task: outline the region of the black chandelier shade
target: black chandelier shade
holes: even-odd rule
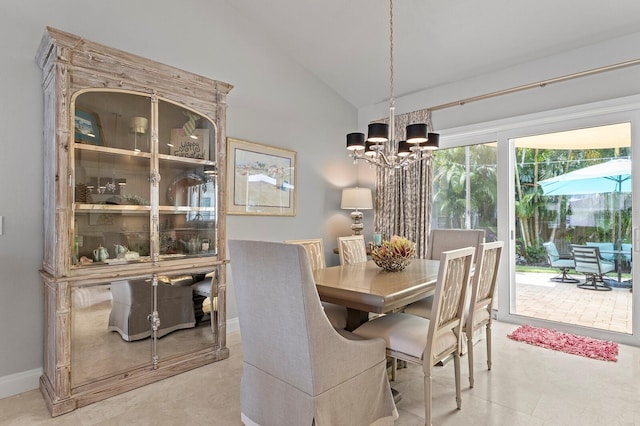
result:
[[[407,141],[399,141],[399,146],[398,153],[410,152],[410,146],[417,146],[422,150],[434,150],[439,148],[439,133],[426,133],[427,128],[426,124],[412,124],[406,127]],[[366,151],[371,151],[371,146],[386,142],[386,140],[382,142],[370,141],[371,137],[366,139],[364,133],[355,132],[347,134],[346,138],[347,144],[347,149],[351,151],[361,150],[366,148]],[[370,128],[373,124],[386,126],[388,130],[388,125],[384,123],[371,123]],[[380,130],[380,126],[374,126],[376,131]],[[424,136],[420,133],[424,130]]]

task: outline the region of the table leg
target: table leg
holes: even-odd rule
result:
[[[352,331],[364,323],[368,321],[368,317],[369,313],[368,312],[350,308],[347,308],[347,324],[346,331]]]

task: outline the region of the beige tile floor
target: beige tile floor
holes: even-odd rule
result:
[[[532,273],[518,273],[516,275],[516,314],[560,322],[626,333],[632,333],[632,294],[629,289],[615,288],[611,291],[595,291],[580,289],[574,284],[553,282],[549,280],[558,274]],[[575,278],[583,279],[583,276],[575,275]]]
[[[506,337],[517,325],[495,322],[493,338],[493,370],[486,371],[485,341],[477,344],[475,363],[476,375],[474,389],[468,388],[466,356],[462,358],[463,397],[462,410],[456,410],[452,362],[434,371],[433,425],[549,425],[640,425],[640,348],[621,345],[618,362],[605,362],[557,352],[512,341]],[[0,400],[0,425],[6,425],[215,425],[240,425],[239,388],[242,365],[241,345],[238,333],[229,334],[230,358],[94,404],[56,418],[50,418],[38,389]],[[398,371],[398,380],[392,385],[404,395],[398,406],[400,416],[395,425],[407,426],[424,424],[423,381],[420,367],[410,366]],[[349,419],[345,418],[343,425],[349,425]]]

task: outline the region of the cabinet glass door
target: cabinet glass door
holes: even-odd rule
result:
[[[74,196],[74,234],[71,264],[80,267],[110,264],[116,262],[134,261],[150,256],[150,191],[149,176],[151,164],[149,118],[151,114],[150,97],[126,93],[108,92],[87,92],[78,96],[75,103]]]

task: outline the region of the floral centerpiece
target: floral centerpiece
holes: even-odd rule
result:
[[[387,271],[393,272],[400,271],[410,264],[415,255],[415,243],[403,237],[395,235],[389,240],[384,240],[380,246],[374,248],[371,253],[372,258],[377,265]]]

